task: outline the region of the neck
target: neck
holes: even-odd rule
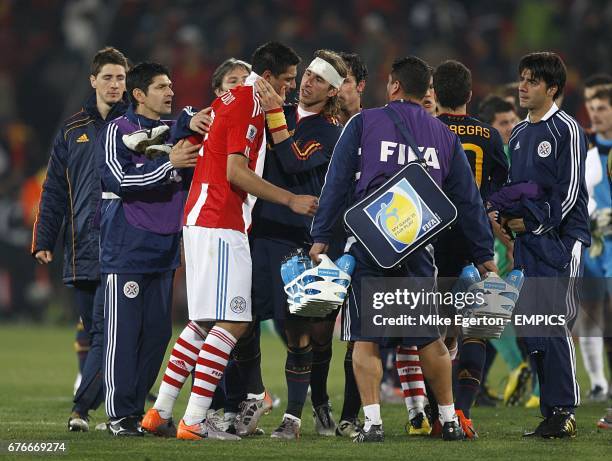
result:
[[[467,113],[467,105],[463,105],[458,107],[453,109],[453,108],[442,106],[438,106],[439,114],[458,115],[466,115]]]
[[[154,120],[160,120],[161,116],[160,114],[151,110],[145,106],[141,104],[139,104],[135,111],[136,114],[141,115],[149,119]]]
[[[404,93],[400,93],[395,95],[391,95],[389,98],[389,102],[399,101],[402,100],[420,105],[421,100],[405,94]]]
[[[612,128],[609,129],[611,130],[599,132],[595,133],[600,137],[604,139],[605,141],[609,141],[612,140]]]
[[[319,114],[318,113],[322,112],[327,102],[327,98],[326,100],[309,105],[301,101],[298,104],[301,109],[306,111]]]
[[[101,116],[104,121],[106,119],[112,107],[112,106],[102,101],[101,101],[99,97],[96,97],[96,105],[99,112]]]
[[[529,109],[528,113],[530,122],[535,123],[540,122],[543,117],[551,108],[554,102],[554,101],[550,100],[545,103],[541,107],[533,109]]]
[[[360,112],[361,108],[360,101],[358,101],[350,106],[342,107],[339,112],[338,117],[343,125],[354,115]]]

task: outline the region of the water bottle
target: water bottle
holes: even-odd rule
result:
[[[348,254],[344,254],[339,258],[335,261],[336,266],[341,270],[351,276],[354,270],[355,266],[355,259],[352,255]]]
[[[280,270],[282,279],[284,284],[286,285],[292,281],[293,280],[291,276],[291,271],[289,267],[289,261],[286,261],[286,262],[282,264]]]
[[[464,282],[465,286],[468,287],[475,283],[477,283],[481,281],[480,275],[477,268],[472,264],[465,266],[462,270],[460,274],[459,279]]]
[[[520,291],[524,282],[524,275],[522,270],[518,269],[514,269],[504,279],[507,283],[515,288]]]

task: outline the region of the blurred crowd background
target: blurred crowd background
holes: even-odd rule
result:
[[[171,68],[175,92],[174,109],[178,111],[187,104],[202,108],[212,100],[211,75],[216,66],[229,56],[247,60],[257,45],[274,38],[293,47],[307,64],[315,50],[322,48],[360,53],[370,71],[364,99],[364,106],[383,105],[386,79],[391,62],[397,57],[415,53],[434,66],[449,57],[463,62],[473,71],[474,87],[473,104],[502,85],[516,80],[518,60],[525,52],[547,50],[559,52],[569,68],[563,108],[587,125],[581,94],[581,81],[591,73],[612,71],[612,2],[605,0],[469,0],[369,0],[337,1],[308,0],[210,1],[184,0],[0,0],[0,190],[0,320],[68,321],[75,318],[69,291],[61,285],[61,241],[56,247],[56,259],[49,267],[37,266],[29,253],[32,226],[52,140],[62,120],[78,110],[89,91],[89,63],[96,50],[108,44],[119,48],[135,63],[145,60],[160,61]],[[181,287],[177,284],[177,312],[181,312],[186,302]]]

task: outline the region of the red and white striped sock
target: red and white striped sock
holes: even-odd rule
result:
[[[184,383],[195,367],[199,352],[206,339],[206,331],[201,328],[194,322],[189,322],[179,336],[174,346],[160,387],[158,396],[153,407],[159,411],[161,417],[167,419],[172,416],[172,412],[175,402]]]
[[[196,365],[194,383],[183,421],[187,425],[192,425],[204,420],[211,403],[215,390],[228,362],[230,354],[235,346],[236,340],[232,335],[221,327],[215,326],[210,330],[204,343],[199,353]]]
[[[409,419],[411,419],[420,413],[424,412],[426,397],[426,393],[424,379],[420,363],[419,352],[415,346],[407,347],[398,347],[396,354],[396,366],[404,396],[405,403],[408,411]]]

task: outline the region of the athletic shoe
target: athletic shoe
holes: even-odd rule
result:
[[[451,421],[449,422],[445,422],[442,427],[442,439],[445,441],[449,441],[464,440],[466,437],[461,425],[456,421]]]
[[[85,415],[81,415],[76,412],[72,412],[69,418],[68,423],[68,427],[69,431],[74,432],[89,432],[89,422],[88,424],[89,418]]]
[[[258,421],[264,414],[272,409],[272,400],[268,397],[266,392],[263,399],[252,399],[241,402],[239,406],[239,411],[234,421],[234,426],[238,435],[245,436],[253,434],[257,428]]]
[[[384,433],[383,429],[382,425],[372,425],[368,431],[361,429],[358,435],[352,439],[354,443],[379,443],[384,442]]]
[[[284,416],[283,420],[277,429],[271,434],[271,438],[289,440],[296,440],[300,438],[300,421],[295,419]]]
[[[598,385],[594,386],[589,392],[587,396],[587,399],[592,402],[604,402],[606,401],[608,397],[602,386]]]
[[[416,416],[409,420],[405,428],[408,435],[419,436],[425,436],[430,434],[432,429],[426,416],[425,413],[418,413]]]
[[[95,431],[107,431],[109,422],[101,422],[103,423],[98,423],[95,427]]]
[[[549,418],[544,418],[533,431],[528,431],[523,433],[523,437],[541,437],[546,426],[548,424]]]
[[[313,419],[316,433],[323,436],[334,436],[337,426],[333,418],[331,404],[328,402],[313,408]]]
[[[539,408],[540,404],[540,397],[532,394],[529,398],[525,404],[525,408]]]
[[[140,416],[128,416],[115,420],[110,420],[108,424],[108,431],[111,435],[116,436],[144,436],[144,433],[141,427],[140,422]]]
[[[236,418],[225,420],[224,410],[222,409],[215,410],[209,409],[206,415],[206,420],[213,424],[216,427],[225,432],[236,433],[234,432],[230,432],[229,429],[233,424]]]
[[[237,441],[242,439],[239,436],[226,432],[214,425],[212,421],[205,420],[202,422],[191,425],[186,425],[183,420],[181,420],[178,427],[176,439],[189,440],[197,440],[208,439],[232,441]]]
[[[559,408],[553,409],[553,415],[548,419],[548,423],[544,427],[541,434],[543,438],[565,438],[567,437],[572,438],[576,437],[577,431],[577,427],[574,414],[573,414],[566,410]]]
[[[531,373],[526,362],[522,362],[519,366],[510,373],[507,384],[504,391],[504,403],[510,406],[517,405],[527,389],[527,386]]]
[[[467,418],[464,414],[462,410],[456,410],[457,416],[462,429],[467,439],[474,440],[478,439],[478,435],[475,430],[471,419]]]
[[[358,419],[351,419],[349,420],[341,420],[338,424],[335,431],[336,435],[342,437],[355,438],[359,433],[362,426],[361,425]]]
[[[474,405],[480,407],[496,407],[497,403],[496,399],[492,398],[489,393],[485,391],[481,391],[476,398]]]
[[[142,429],[147,432],[162,437],[176,437],[176,427],[173,422],[172,418],[166,419],[161,417],[158,410],[154,408],[150,408],[147,412],[144,417],[141,424]]]
[[[431,429],[430,436],[434,438],[441,438],[442,436],[442,425],[439,419],[436,419],[433,424]]]
[[[601,429],[608,429],[608,430],[612,429],[612,408],[608,408],[606,413],[597,423],[597,427]]]

